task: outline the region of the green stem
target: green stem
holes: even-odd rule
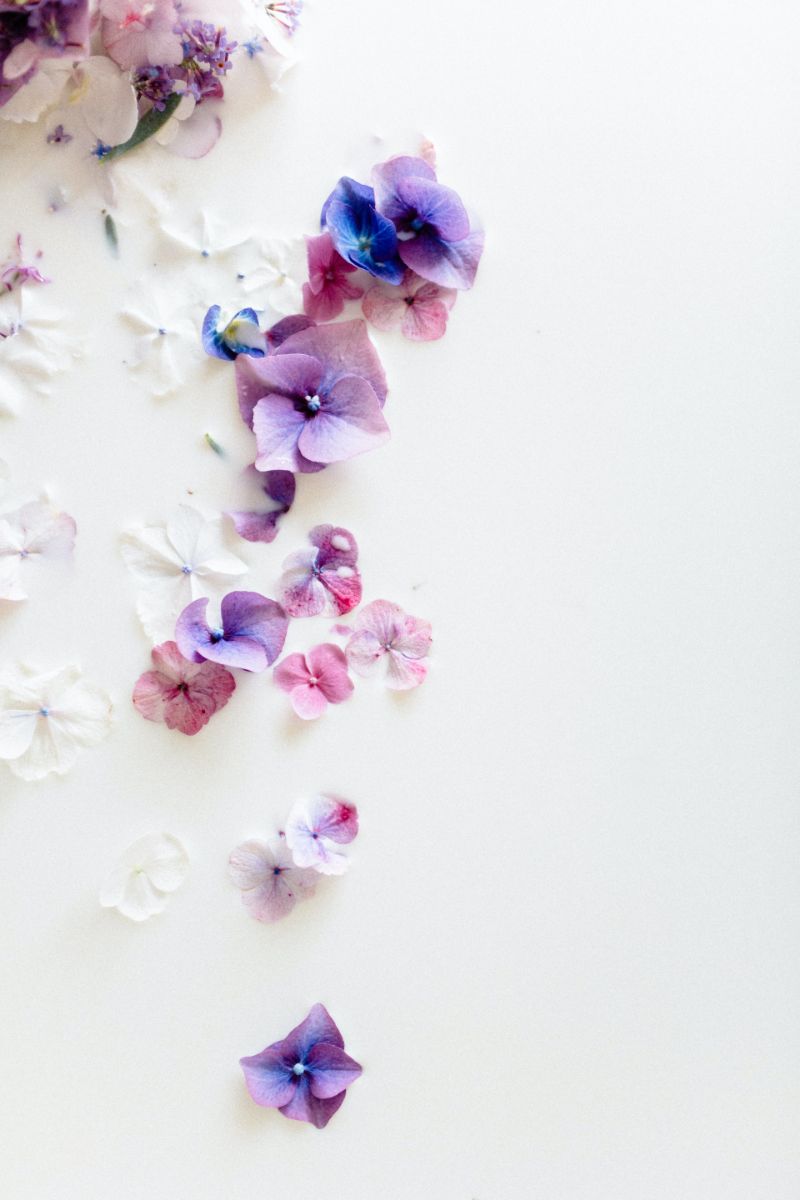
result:
[[[107,162],[120,156],[134,149],[152,136],[165,125],[174,112],[182,98],[180,94],[175,93],[167,99],[163,111],[152,108],[140,118],[132,136],[125,142],[111,148],[109,152],[104,155],[100,161]]]

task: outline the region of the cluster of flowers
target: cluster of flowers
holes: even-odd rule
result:
[[[236,687],[233,669],[260,672],[276,663],[285,643],[290,618],[345,615],[355,609],[363,597],[356,540],[349,530],[324,524],[309,531],[310,546],[287,557],[275,600],[254,591],[229,591],[221,599],[218,621],[208,622],[209,595],[200,595],[182,608],[175,623],[174,637],[152,649],[153,668],[140,677],[133,690],[133,703],[142,716],[190,736],[196,734],[228,702]],[[431,646],[431,625],[385,600],[375,600],[359,612],[352,627],[337,625],[334,630],[348,639],[344,650],[330,642],[315,646],[306,653],[291,653],[275,666],[274,681],[289,697],[294,712],[305,721],[319,717],[330,705],[346,701],[355,689],[348,670],[365,677],[383,668],[387,687],[403,691],[420,685],[428,672],[425,659]],[[197,561],[197,538],[194,547],[186,544],[180,549],[196,553],[156,552],[161,575],[156,578],[156,606],[165,593],[172,599],[172,588],[163,585],[178,573],[189,587],[214,564],[213,558]],[[153,586],[152,533],[129,534],[122,547],[129,565],[140,580]],[[144,612],[151,617],[152,613],[146,588]]]
[[[0,0],[0,117],[16,121],[33,121],[64,104],[64,117],[49,131],[47,142],[62,145],[87,132],[94,141],[92,152],[99,159],[115,158],[153,136],[187,157],[200,157],[213,147],[222,129],[219,117],[204,102],[223,98],[224,82],[237,54],[262,60],[274,82],[282,71],[276,66],[288,56],[287,40],[296,30],[303,0],[108,0],[49,0]]]

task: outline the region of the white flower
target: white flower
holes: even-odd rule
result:
[[[52,375],[67,370],[82,352],[82,346],[71,337],[61,312],[53,308],[43,299],[41,289],[24,288],[4,295],[0,301],[0,413],[15,414],[28,386],[43,395],[50,394]]]
[[[188,373],[203,362],[199,330],[189,311],[194,299],[180,300],[184,292],[179,283],[170,286],[159,280],[152,284],[138,283],[130,290],[128,302],[121,312],[121,318],[138,334],[134,348],[132,368],[147,378],[153,395],[161,397],[174,392],[186,379]]]
[[[319,794],[308,800],[301,800],[295,803],[288,817],[285,832],[286,842],[298,867],[311,868],[324,875],[341,875],[349,868],[349,861],[346,851],[342,847],[354,840],[358,831],[358,813],[355,805],[334,796]]]
[[[128,847],[101,890],[99,898],[102,907],[116,907],[120,913],[134,921],[140,922],[165,909],[170,894],[179,888],[187,875],[189,864],[187,853],[180,841],[172,835],[164,833],[144,836]]]
[[[71,60],[63,58],[43,60],[31,80],[20,88],[0,109],[0,119],[17,123],[37,121],[42,114],[59,100],[72,68]]]
[[[221,519],[207,520],[193,508],[182,504],[175,515],[163,526],[153,526],[127,531],[122,538],[122,554],[129,571],[144,586],[137,600],[137,611],[146,633],[157,643],[173,638],[177,618],[189,602],[202,597],[218,600],[247,570],[247,564],[227,550],[224,541]]]
[[[108,146],[115,146],[125,142],[132,136],[138,122],[138,110],[136,96],[129,71],[122,71],[108,56],[90,56],[75,64],[64,99],[64,106],[52,119],[62,121],[72,133],[80,134],[82,125],[89,139],[98,140]]]
[[[303,238],[284,239],[274,238],[259,241],[256,248],[255,263],[242,277],[241,288],[255,308],[269,308],[279,315],[289,315],[302,312],[302,284],[307,275],[306,245]]]
[[[64,774],[73,764],[80,748],[97,744],[107,736],[111,722],[111,703],[107,694],[96,686],[83,682],[78,667],[70,666],[39,674],[31,667],[22,665],[0,676],[0,759],[6,760],[12,772],[24,780],[38,780],[50,773]]]
[[[47,502],[31,501],[15,511],[0,515],[0,600],[19,601],[28,597],[22,583],[23,571],[27,565],[41,558],[66,556],[73,549],[76,530],[75,520],[66,513],[60,512]]]

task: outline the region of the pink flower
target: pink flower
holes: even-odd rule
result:
[[[297,901],[313,893],[318,879],[317,871],[296,867],[290,850],[282,838],[276,837],[265,843],[253,840],[244,843],[235,848],[229,857],[229,874],[234,884],[242,890],[242,902],[256,920],[269,923],[279,920],[291,912]]]
[[[345,655],[340,648],[330,643],[313,647],[305,656],[299,653],[287,656],[274,670],[274,680],[282,690],[288,693],[295,713],[304,720],[316,719],[325,711],[329,703],[338,704],[348,699],[354,689],[348,674]]]
[[[430,622],[407,614],[397,605],[384,600],[376,600],[363,608],[355,619],[353,634],[346,646],[347,663],[358,675],[367,676],[384,664],[386,686],[395,690],[408,690],[422,683],[427,675],[427,665],[421,660],[428,655],[432,638]]]
[[[362,581],[357,568],[358,548],[355,538],[347,529],[326,524],[314,527],[308,534],[311,548],[297,551],[285,559],[279,587],[280,602],[291,617],[309,617],[324,613],[328,615],[344,615],[360,604],[362,593]]]
[[[34,283],[45,284],[51,281],[39,272],[38,266],[23,263],[22,236],[18,233],[10,260],[0,264],[0,291],[10,292],[20,288],[27,283]],[[41,251],[36,254],[37,259],[41,257]]]
[[[389,331],[399,328],[405,337],[411,340],[425,341],[436,340],[442,337],[446,331],[449,312],[457,297],[457,290],[426,281],[410,270],[406,270],[399,287],[377,282],[366,294],[362,303],[362,310],[365,317],[372,325],[383,331]]]
[[[168,641],[152,649],[152,658],[156,669],[145,672],[136,683],[133,693],[133,703],[142,716],[151,721],[163,722],[170,728],[191,736],[205,726],[214,714],[226,705],[235,688],[234,676],[224,666],[208,661],[197,663],[190,662],[181,655],[175,641]]]
[[[183,51],[180,37],[175,31],[177,16],[174,0],[101,0],[102,36],[104,46],[111,58],[123,69],[150,66],[176,66],[183,60]]]
[[[309,282],[303,285],[303,305],[305,313],[314,320],[322,322],[332,320],[342,312],[346,301],[360,298],[364,293],[363,289],[352,284],[346,277],[357,269],[340,256],[334,247],[330,234],[326,231],[315,237],[307,237],[307,251]]]

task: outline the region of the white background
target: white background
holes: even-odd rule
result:
[[[323,519],[350,526],[360,541],[367,599],[385,595],[435,623],[435,658],[425,687],[400,699],[368,686],[312,727],[299,727],[268,677],[250,677],[202,735],[188,740],[138,718],[128,693],[149,659],[116,540],[129,521],[162,519],[186,496],[223,509],[248,441],[236,415],[232,374],[210,363],[204,383],[156,403],[122,365],[128,337],[113,319],[126,283],[142,266],[135,225],[121,229],[122,259],[108,257],[97,213],[79,203],[53,217],[43,211],[55,171],[36,134],[22,135],[33,160],[3,152],[2,245],[19,229],[46,252],[54,299],[98,335],[88,359],[50,400],[32,397],[19,418],[0,423],[0,451],[22,483],[47,484],[80,526],[74,569],[44,577],[27,606],[1,619],[0,654],[53,666],[73,657],[115,696],[115,729],[66,779],[24,785],[2,769],[0,820],[2,1181],[8,1200],[220,1200],[289,1195],[335,1200],[795,1200],[800,1191],[798,1144],[798,450],[798,23],[795,3],[770,0],[516,2],[332,0],[308,5],[298,66],[273,104],[230,103],[221,145],[199,164],[142,151],[142,183],[172,171],[183,206],[199,200],[265,232],[313,232],[320,203],[337,177],[433,138],[443,179],[466,197],[489,231],[476,289],[458,300],[444,341],[419,347],[392,336],[377,338],[390,380],[388,447],[302,482],[300,499],[274,546],[248,548],[252,585],[270,591],[284,557]],[[227,853],[243,838],[270,833],[299,794],[335,789],[359,803],[363,822],[352,871],[273,928],[249,920],[226,876]],[[250,1103],[236,1061],[286,1033],[317,999],[328,1005],[365,1073],[323,1133]],[[193,859],[190,878],[164,915],[138,927],[97,906],[97,886],[131,839],[164,828],[183,838]],[[327,628],[297,625],[291,647],[306,646]],[[233,454],[219,461],[201,441],[208,428]]]

